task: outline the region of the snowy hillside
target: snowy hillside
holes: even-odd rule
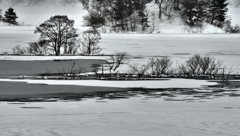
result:
[[[0,0],[0,5],[5,6],[25,6],[23,7],[28,6],[78,6],[79,4],[78,0]]]
[[[203,28],[196,27],[192,28],[184,24],[184,23],[180,16],[180,11],[172,11],[172,16],[169,20],[168,17],[163,14],[162,19],[158,19],[158,11],[159,13],[158,7],[156,4],[155,5],[153,0],[151,3],[147,4],[146,8],[149,12],[150,13],[148,17],[149,19],[150,30],[153,30],[153,26],[154,24],[154,29],[153,33],[224,33],[226,32],[222,29],[213,25],[209,24],[205,22],[203,25]],[[227,19],[230,18],[232,23],[232,25],[240,25],[240,1],[238,0],[229,0],[228,10],[227,15]]]
[[[180,7],[181,11],[179,10],[173,10],[173,6],[171,9],[171,3],[167,3],[164,0],[162,6],[161,11],[162,9],[161,20],[159,17],[159,7],[155,2],[155,0],[151,0],[153,1],[147,4],[146,5],[146,9],[144,12],[145,16],[146,14],[148,19],[147,21],[148,27],[146,27],[144,31],[142,28],[142,24],[138,21],[136,30],[134,32],[130,32],[131,30],[127,28],[128,33],[206,33],[215,34],[226,33],[225,28],[221,28],[211,24],[204,21],[203,22],[201,27],[197,25],[191,27],[185,23],[188,20],[183,20],[181,16],[183,9],[183,5],[180,4]],[[230,20],[232,26],[239,25],[240,25],[240,0],[229,0],[228,2],[229,4],[227,8],[228,8],[226,16],[226,20]],[[111,33],[113,32],[122,33],[122,30],[119,31],[117,28],[116,32],[111,26],[112,26],[116,25],[110,21],[112,20],[110,20],[109,27],[100,29],[102,33],[103,32]],[[128,20],[128,26],[126,24],[126,28],[127,27],[131,25],[132,21],[131,22],[131,18],[137,18],[139,21],[138,11],[136,11],[131,15],[124,20]],[[122,24],[119,20],[118,25]],[[123,29],[123,33],[127,33],[124,31]]]
[[[146,8],[149,12],[150,13],[148,18],[149,18],[150,31],[152,29],[153,31],[153,24],[155,27],[153,33],[225,33],[225,31],[220,28],[217,27],[207,23],[204,23],[202,28],[197,27],[191,28],[189,26],[185,25],[183,20],[181,19],[180,15],[180,11],[174,11],[173,9],[172,13],[171,18],[169,18],[163,14],[162,19],[159,19],[158,16],[158,11],[159,13],[158,7],[156,4],[155,5],[153,0],[152,2],[146,5]]]

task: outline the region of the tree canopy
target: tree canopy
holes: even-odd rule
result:
[[[17,25],[18,23],[16,21],[17,17],[18,18],[15,12],[14,13],[14,9],[11,7],[5,12],[4,17],[4,21],[11,24]]]
[[[62,53],[67,54],[65,53],[69,52],[70,47],[76,42],[78,36],[77,31],[74,27],[74,20],[70,20],[67,16],[64,16],[56,15],[45,21],[44,23],[40,24],[40,26],[36,27],[36,29],[34,33],[41,33],[39,41],[45,44],[48,48],[52,50],[55,54],[57,56],[61,54],[61,48],[64,48],[64,52]]]

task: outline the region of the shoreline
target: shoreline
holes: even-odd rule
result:
[[[133,87],[127,86],[129,87],[109,86],[95,86],[97,85],[96,81],[92,81],[92,86],[67,84],[62,85],[62,83],[56,84],[51,84],[47,85],[47,83],[34,83],[23,81],[25,80],[19,81],[8,81],[0,79],[0,101],[17,102],[52,102],[61,100],[72,101],[80,101],[87,98],[92,98],[97,97],[101,99],[124,99],[141,94],[157,97],[161,97],[166,96],[170,98],[174,98],[176,94],[177,95],[188,95],[197,97],[201,98],[206,98],[210,96],[226,96],[224,95],[235,97],[240,97],[239,90],[240,92],[240,81],[236,81],[230,82],[229,88],[222,88],[215,82],[208,85],[203,85],[196,87],[191,87],[184,85],[181,87],[169,87],[165,86],[165,87],[152,88],[137,86]],[[132,81],[131,84],[136,83],[140,83],[137,81]],[[201,80],[196,80],[194,81],[198,82]],[[44,81],[49,82],[48,79]],[[141,82],[141,86],[142,84],[145,82]],[[163,81],[158,81],[159,83]],[[111,83],[116,83],[115,81]],[[75,80],[79,82],[79,80]],[[174,82],[171,83],[174,84]],[[166,85],[166,83],[163,84]]]

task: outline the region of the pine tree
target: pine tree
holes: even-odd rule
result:
[[[189,25],[194,26],[196,19],[197,18],[196,15],[198,11],[197,8],[197,0],[184,0],[182,4],[184,8],[184,9],[182,13],[183,18],[186,19],[186,23]]]
[[[187,18],[186,19],[187,24],[191,25],[192,26],[197,26],[195,25],[201,26],[204,20],[205,20],[206,14],[206,10],[205,10],[207,6],[206,5],[206,0],[184,0],[183,5],[185,9],[183,11],[183,16]]]
[[[18,18],[15,12],[14,13],[14,9],[10,7],[5,13],[4,16],[5,16],[4,19],[5,22],[16,25],[18,24],[16,21],[17,17]]]
[[[223,22],[225,21],[226,17],[226,12],[228,11],[227,7],[229,3],[226,3],[227,0],[210,0],[208,6],[208,14],[207,18],[208,16],[207,22],[212,23],[210,24],[214,24],[220,27]]]
[[[119,22],[121,23],[116,25],[120,25],[123,31],[125,30],[124,23],[124,19],[126,15],[126,12],[125,14],[127,7],[124,1],[122,0],[115,0],[113,3],[113,17],[116,22],[119,21],[117,22],[121,21]]]

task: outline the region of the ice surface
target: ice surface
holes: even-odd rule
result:
[[[124,136],[128,135],[135,136],[176,136],[180,135],[187,136],[238,136],[240,132],[240,120],[239,116],[240,112],[239,105],[240,105],[239,98],[233,97],[230,98],[226,97],[202,101],[187,102],[175,101],[165,101],[161,98],[145,98],[144,96],[140,96],[129,99],[117,100],[104,100],[90,99],[79,102],[62,102],[40,103],[8,103],[4,102],[0,103],[0,115],[1,119],[0,124],[0,136],[7,136],[19,135],[30,136],[37,136],[41,135],[48,136],[77,136],[81,135],[86,136]]]

